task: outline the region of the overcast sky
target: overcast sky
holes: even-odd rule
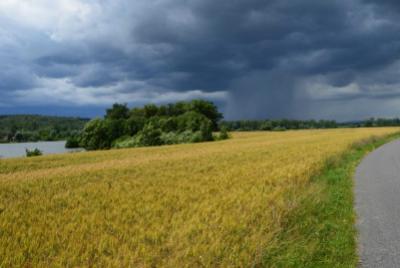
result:
[[[115,102],[128,103],[131,107],[148,103],[164,103],[195,98],[205,98],[216,102],[224,112],[227,119],[260,118],[322,118],[342,120],[362,119],[373,116],[380,117],[400,116],[400,1],[389,0],[182,0],[0,0],[0,113],[33,113],[59,115],[74,115],[90,117],[103,114],[104,108]]]

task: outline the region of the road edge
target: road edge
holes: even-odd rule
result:
[[[343,153],[327,159],[324,165],[316,175],[312,176],[306,187],[314,190],[306,191],[299,205],[287,218],[282,227],[282,231],[277,237],[276,241],[285,241],[267,249],[263,256],[262,267],[357,267],[359,262],[358,247],[358,234],[356,226],[355,193],[355,174],[357,166],[370,152],[387,143],[400,137],[400,131],[388,135],[371,137],[354,143]]]

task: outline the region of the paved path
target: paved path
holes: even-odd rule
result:
[[[377,267],[381,268],[392,267],[400,267],[400,140],[396,140],[381,147],[367,156],[362,162],[357,170],[355,179],[356,209],[358,215],[357,226],[359,233],[359,251],[361,259],[361,267]]]

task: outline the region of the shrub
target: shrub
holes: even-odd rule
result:
[[[263,122],[260,127],[260,130],[267,131],[269,131],[273,129],[272,123],[269,121],[265,121],[267,122]]]
[[[126,134],[131,136],[135,135],[144,127],[146,119],[144,117],[133,115],[131,115],[125,124],[126,124]]]
[[[217,106],[213,103],[208,101],[202,100],[193,100],[187,104],[189,108],[190,111],[194,111],[199,113],[203,115],[211,121],[211,124],[212,130],[217,130],[218,126],[218,122],[223,118],[223,116],[218,110]]]
[[[113,120],[109,119],[102,120],[97,118],[87,123],[80,137],[80,145],[87,150],[107,149],[111,148],[112,143],[117,139],[122,136],[124,136],[128,128],[125,120],[121,119],[117,119]]]
[[[176,132],[178,128],[178,123],[176,118],[174,117],[166,117],[168,118],[164,118],[160,119],[159,123],[162,130],[162,131],[167,133],[170,132]]]
[[[210,120],[202,114],[193,111],[189,111],[181,115],[176,118],[177,130],[181,132],[187,130],[196,131],[200,130],[202,124],[210,124],[211,126],[211,132],[212,130],[212,124],[211,120]]]
[[[203,141],[202,136],[200,131],[193,132],[189,130],[182,132],[161,132],[158,143],[160,143],[156,145],[168,145],[186,143],[194,143]],[[145,143],[142,132],[137,135],[132,137],[128,136],[123,137],[117,140],[113,144],[113,148],[128,148],[148,146],[152,146]]]
[[[161,139],[163,143],[164,144],[174,144],[187,143],[191,143],[200,142],[201,140],[201,135],[200,131],[192,132],[194,131],[186,130],[188,131],[180,132],[181,133],[173,132],[164,133],[161,135]]]
[[[71,149],[75,148],[79,148],[80,146],[79,139],[77,137],[73,136],[71,137],[69,137],[66,142],[65,147],[66,148]]]
[[[223,126],[223,128],[222,126],[218,137],[219,140],[224,140],[229,139],[229,135],[226,127]]]
[[[288,130],[284,127],[281,127],[279,126],[274,128],[273,127],[273,131],[285,131]]]
[[[118,149],[125,148],[140,147],[140,145],[138,141],[137,137],[131,137],[127,136],[129,137],[124,137],[117,140],[113,143],[113,148],[120,148]]]
[[[162,145],[161,134],[162,134],[161,130],[151,123],[149,123],[138,133],[136,138],[139,145],[144,146],[153,146]]]
[[[36,148],[33,150],[26,149],[26,156],[28,157],[41,156],[43,154],[42,151],[37,148]]]
[[[181,138],[179,133],[173,132],[168,132],[166,133],[162,133],[160,137],[162,141],[163,144],[168,144],[166,145],[175,144],[181,143]]]
[[[108,119],[114,120],[123,119],[127,119],[129,116],[129,109],[127,106],[127,104],[121,104],[115,103],[111,108],[106,110],[106,113],[105,118]]]
[[[201,141],[211,141],[213,140],[212,129],[213,131],[213,126],[211,121],[209,120],[205,121],[203,121],[200,126]]]

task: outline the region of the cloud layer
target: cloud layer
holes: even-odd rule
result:
[[[345,120],[375,116],[400,116],[400,5],[397,1],[355,0],[316,1],[312,0],[249,0],[245,1],[179,0],[134,1],[118,0],[1,0],[0,6],[0,113],[26,112],[67,114],[91,116],[99,114],[102,109],[114,102],[126,102],[134,106],[150,102],[162,103],[193,98],[205,98],[216,101],[225,112],[226,118],[330,118]]]

